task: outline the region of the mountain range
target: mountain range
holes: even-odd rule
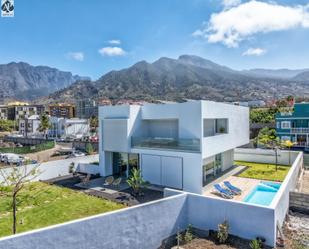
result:
[[[79,81],[66,88],[56,92],[43,100],[47,103],[55,100],[68,101],[72,99],[87,98],[108,98],[114,100],[125,99],[129,99],[151,101],[159,100],[182,101],[186,99],[205,99],[219,101],[244,101],[260,99],[264,100],[283,97],[288,95],[299,96],[309,96],[309,69],[292,70],[286,69],[273,70],[265,69],[257,69],[238,71],[194,55],[183,55],[178,58],[174,59],[163,57],[152,63],[141,61],[128,68],[117,71],[112,71],[104,75],[96,81]]]
[[[72,75],[72,72],[67,72],[61,71],[57,69],[45,66],[33,66],[23,62],[16,63],[12,61],[12,63],[0,65],[0,101],[12,99],[22,99],[26,100],[33,99],[44,96],[66,87],[77,81],[81,80],[90,79],[89,77],[83,77],[76,75]]]
[[[34,67],[24,63],[12,63],[5,65],[0,65],[0,97],[6,95],[17,98],[32,99],[40,97],[36,102],[49,103],[63,101],[71,102],[76,99],[89,98],[107,98],[113,100],[127,99],[151,101],[163,100],[176,101],[183,101],[187,99],[205,99],[219,101],[243,101],[260,99],[264,100],[284,97],[290,95],[304,97],[309,96],[309,69],[301,69],[297,70],[283,69],[273,70],[267,69],[235,70],[194,55],[182,55],[176,59],[163,57],[152,63],[141,61],[126,69],[111,71],[105,74],[97,80],[92,81],[88,78],[78,76],[74,76],[70,73],[47,67]]]

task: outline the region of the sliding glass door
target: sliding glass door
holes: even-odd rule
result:
[[[124,177],[126,178],[130,175],[133,168],[139,168],[139,155],[137,154],[121,153],[117,152],[113,152],[113,175],[120,177]]]

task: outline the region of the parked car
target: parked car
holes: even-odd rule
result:
[[[0,162],[4,162],[4,160],[6,153],[0,153]]]
[[[7,153],[4,157],[4,162],[8,164],[21,164],[23,160],[23,157],[20,156],[16,154],[11,153]]]
[[[79,151],[75,151],[73,152],[69,155],[68,156],[67,158],[81,157],[87,155],[83,152]]]

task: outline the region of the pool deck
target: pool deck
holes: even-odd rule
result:
[[[234,196],[231,200],[242,201],[257,185],[257,184],[261,182],[262,181],[257,179],[245,178],[231,175],[226,177],[223,176],[218,179],[214,182],[211,183],[206,186],[204,190],[203,195],[208,196],[210,196],[223,199],[222,198],[222,197],[215,192],[214,191],[214,184],[218,183],[222,185],[223,187],[223,181],[228,181],[233,185],[237,187],[242,190],[242,194]]]

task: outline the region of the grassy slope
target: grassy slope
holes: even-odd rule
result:
[[[55,186],[51,186],[43,183],[36,183],[30,185],[29,190],[25,191],[21,194],[21,198],[25,201],[20,206],[17,217],[18,222],[17,231],[22,232],[68,221],[80,218],[102,213],[122,208],[122,205],[109,201],[89,196],[85,194],[65,188]],[[0,197],[0,236],[5,236],[11,234],[12,219],[10,210],[10,202],[8,198]],[[32,197],[27,197],[27,193]]]
[[[278,165],[278,168],[276,172],[276,167],[274,164],[270,164],[256,163],[239,161],[235,161],[236,166],[237,165],[241,165],[249,167],[248,168],[240,174],[237,176],[242,177],[251,178],[264,180],[279,181],[283,181],[288,172],[290,168],[289,166],[282,165]]]

